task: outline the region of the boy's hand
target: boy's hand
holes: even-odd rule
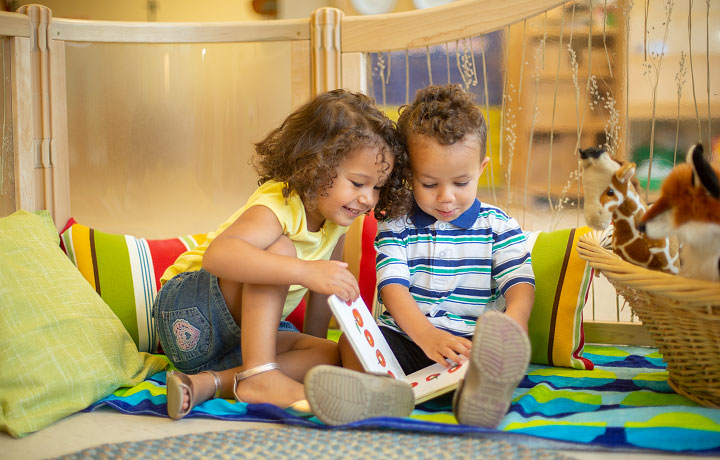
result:
[[[449,368],[448,358],[451,362],[459,363],[459,354],[469,358],[471,344],[470,340],[464,337],[456,336],[451,333],[432,327],[419,337],[415,341],[421,348],[429,358]]]
[[[316,293],[327,295],[336,295],[340,298],[348,302],[357,299],[360,294],[359,287],[356,279],[347,268],[347,263],[334,260],[315,260],[306,262],[301,284]]]

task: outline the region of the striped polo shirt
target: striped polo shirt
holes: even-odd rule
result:
[[[375,241],[379,299],[382,304],[381,290],[388,284],[399,284],[407,287],[420,309],[435,326],[456,335],[472,336],[477,317],[489,309],[504,311],[504,294],[511,286],[521,283],[535,284],[526,237],[515,220],[496,207],[482,203],[477,199],[468,210],[451,222],[438,221],[414,205],[412,215],[378,223],[378,233]],[[378,323],[403,333],[386,310],[378,319]]]

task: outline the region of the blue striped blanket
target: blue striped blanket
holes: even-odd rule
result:
[[[653,348],[587,345],[584,356],[595,363],[595,369],[588,371],[531,364],[527,375],[515,391],[512,407],[496,431],[458,424],[451,411],[451,398],[447,395],[417,406],[409,418],[375,418],[349,424],[342,427],[381,428],[453,434],[519,433],[546,440],[580,443],[593,447],[633,449],[641,448],[677,452],[720,454],[720,410],[701,406],[673,392],[667,382],[667,372],[661,355]],[[315,417],[295,415],[270,404],[247,404],[221,399],[208,401],[194,408],[187,417],[205,417],[228,420],[281,423],[328,428]],[[109,406],[128,414],[148,414],[166,417],[165,373],[161,371],[133,388],[122,388],[86,409],[90,411],[102,406]]]

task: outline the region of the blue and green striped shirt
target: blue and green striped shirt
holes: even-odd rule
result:
[[[398,284],[408,287],[412,296],[421,310],[436,327],[457,335],[473,336],[476,318],[488,309],[504,310],[504,294],[511,286],[521,283],[535,284],[526,237],[515,220],[496,207],[475,201],[470,209],[451,222],[438,221],[415,206],[411,215],[388,221],[378,223],[378,233],[375,241],[379,299],[382,304],[382,288],[390,284]],[[401,332],[393,317],[386,311],[379,317],[378,322]]]

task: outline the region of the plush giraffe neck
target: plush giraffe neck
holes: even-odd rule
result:
[[[647,206],[639,195],[629,179],[634,172],[634,165],[630,164],[620,168],[617,173],[612,176],[610,185],[600,198],[600,202],[604,209],[611,213],[613,226],[612,248],[615,253],[625,260],[640,266],[672,273],[678,273],[678,259],[677,248],[672,247],[668,238],[653,239],[638,230],[638,223],[647,210]]]

